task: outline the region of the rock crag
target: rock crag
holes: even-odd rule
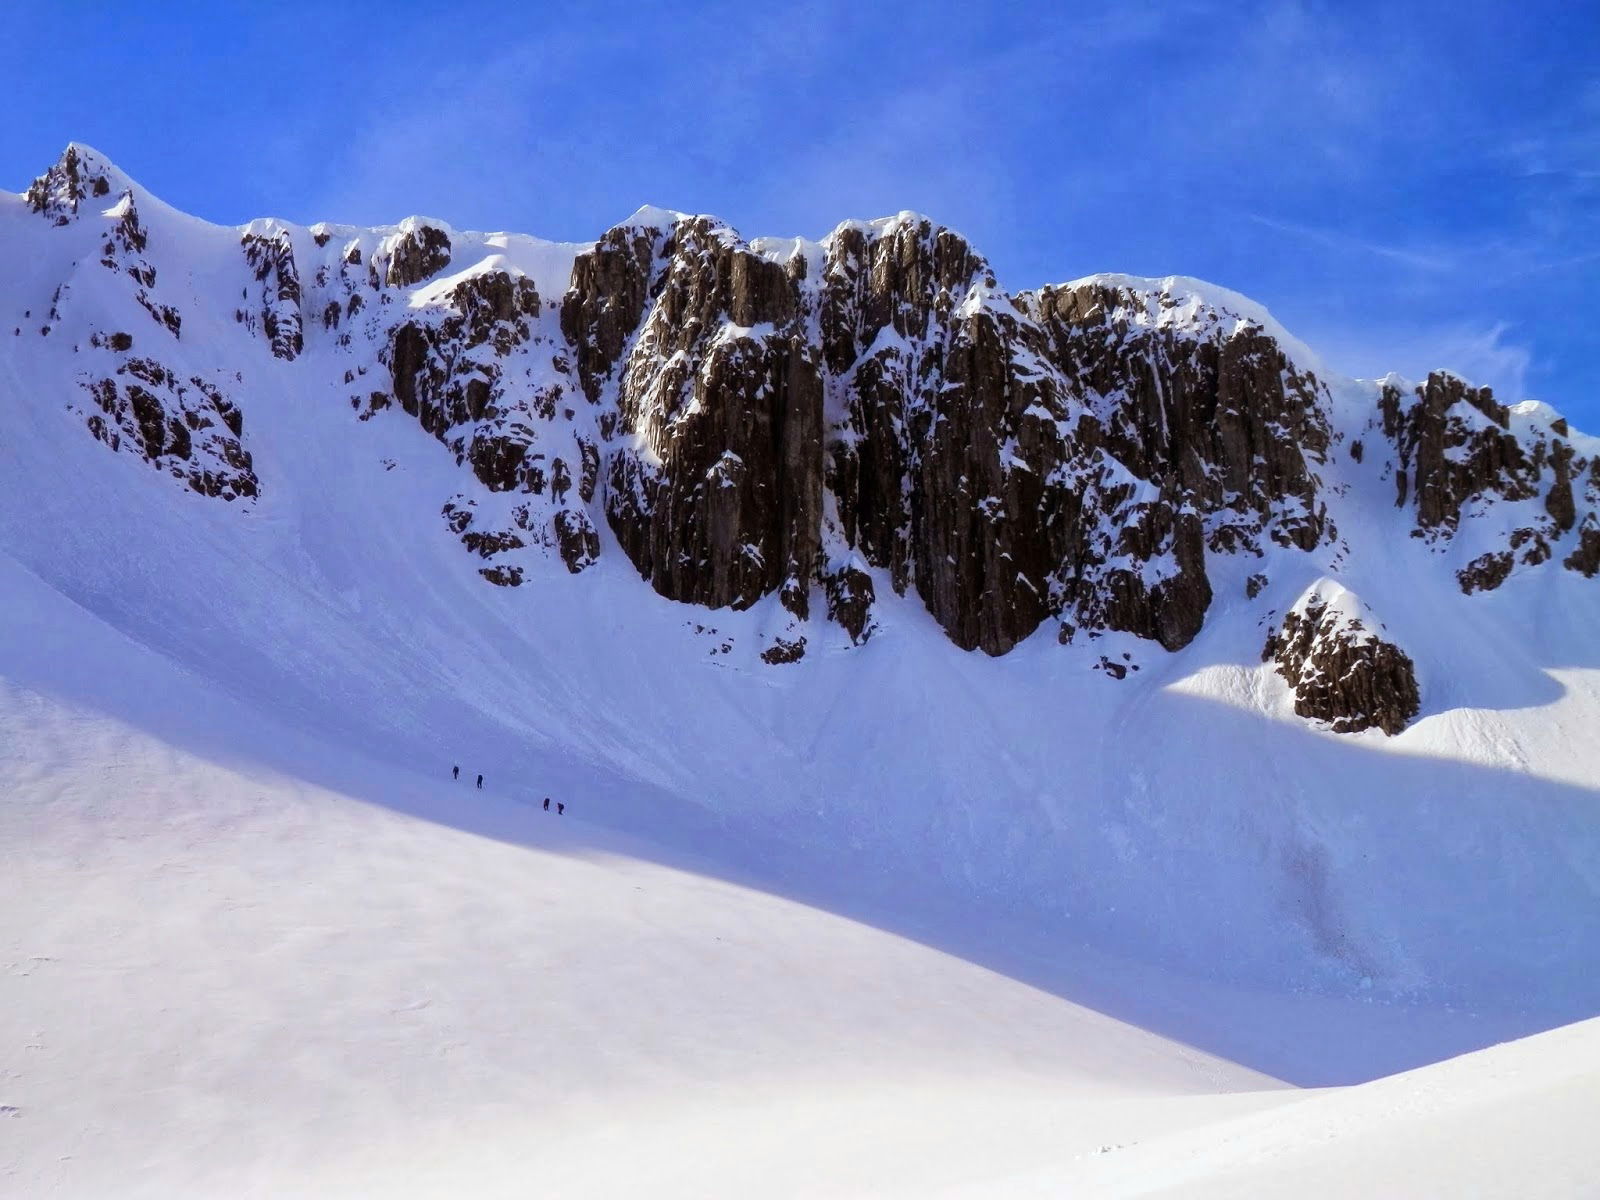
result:
[[[202,271],[219,289],[202,295],[180,243],[196,232],[89,148],[74,145],[20,197],[63,267],[53,292],[25,306],[13,338],[70,329],[82,355],[70,404],[99,442],[139,456],[201,495],[250,502],[264,488],[244,435],[252,397],[293,389],[345,407],[355,422],[400,421],[454,472],[432,502],[467,566],[493,585],[515,589],[553,562],[574,575],[618,552],[660,596],[708,608],[770,608],[760,661],[786,666],[823,644],[861,645],[887,626],[887,606],[912,598],[959,648],[1000,656],[1037,634],[1061,644],[1125,632],[1178,652],[1204,629],[1214,603],[1267,606],[1301,596],[1269,640],[1266,657],[1294,688],[1296,711],[1340,731],[1403,729],[1420,708],[1412,664],[1363,607],[1341,608],[1335,583],[1301,594],[1307,577],[1347,578],[1352,491],[1399,510],[1400,541],[1469,599],[1533,570],[1600,577],[1600,452],[1545,405],[1510,405],[1442,370],[1422,382],[1341,380],[1248,299],[1194,280],[1102,276],[1011,294],[966,238],[917,214],[843,223],[820,241],[745,238],[717,219],[645,208],[589,245],[563,247],[505,234],[468,234],[420,217],[380,230],[262,220],[217,234]],[[1130,669],[1102,655],[1102,671],[1122,679]]]
[[[1337,585],[1323,585],[1309,590],[1285,616],[1281,626],[1268,639],[1262,655],[1293,689],[1295,711],[1300,716],[1323,723],[1337,733],[1351,733],[1377,727],[1390,737],[1402,731],[1420,711],[1420,696],[1413,662],[1398,646],[1380,636],[1383,627],[1358,599]]]

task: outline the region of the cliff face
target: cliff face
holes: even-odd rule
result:
[[[578,260],[562,314],[587,396],[600,408],[611,453],[606,514],[622,548],[662,595],[691,602],[742,607],[776,591],[797,618],[809,615],[809,589],[819,583],[854,638],[869,629],[874,567],[897,593],[914,592],[957,645],[1000,655],[1052,618],[1068,638],[1079,628],[1129,630],[1177,650],[1198,632],[1211,596],[1204,555],[1254,549],[1264,540],[1309,550],[1332,535],[1314,472],[1330,442],[1317,379],[1295,367],[1262,328],[1210,310],[1199,326],[1159,322],[1167,295],[1099,284],[1007,297],[984,261],[960,236],[908,215],[842,227],[820,244],[746,243],[729,229],[699,217],[617,228]]]
[[[133,453],[202,494],[250,503],[273,486],[254,469],[248,406],[235,396],[255,379],[306,378],[359,421],[406,419],[455,462],[460,484],[441,500],[440,516],[488,583],[515,587],[547,559],[582,573],[612,544],[662,597],[709,608],[748,608],[774,596],[783,611],[764,658],[775,665],[800,659],[822,620],[865,642],[887,591],[916,597],[956,646],[1000,656],[1041,629],[1063,642],[1115,629],[1179,651],[1203,629],[1221,578],[1249,575],[1245,599],[1256,604],[1280,563],[1339,573],[1350,549],[1339,527],[1351,489],[1384,490],[1412,535],[1446,558],[1464,592],[1491,590],[1524,568],[1600,574],[1600,456],[1548,409],[1513,408],[1443,372],[1419,384],[1338,380],[1248,300],[1194,281],[1101,277],[1009,296],[963,237],[914,214],[842,225],[820,242],[745,239],[712,218],[645,209],[589,246],[559,247],[504,235],[463,234],[418,218],[381,231],[257,221],[241,230],[147,224],[151,200],[91,150],[74,146],[19,201],[62,267],[52,298],[13,335],[47,338],[66,308],[90,334],[76,361],[73,410],[111,450]],[[1268,650],[1305,713],[1340,729],[1400,729],[1419,708],[1401,660],[1308,608],[1291,611]],[[188,236],[233,244],[214,265],[221,302],[174,268]]]
[[[594,394],[608,412],[603,430],[610,444],[606,516],[617,541],[652,587],[668,598],[715,607],[745,608],[780,588],[794,615],[805,618],[816,563],[820,509],[822,382],[798,297],[784,266],[754,253],[727,230],[702,217],[641,231],[650,241],[648,297],[626,335],[631,344],[614,358]],[[571,323],[616,306],[603,291],[584,292],[575,287],[565,300]],[[628,285],[618,300],[624,303],[640,294]],[[574,278],[586,273],[582,257]]]

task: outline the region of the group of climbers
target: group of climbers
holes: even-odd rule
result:
[[[452,765],[452,779],[459,781],[460,771],[459,765]],[[476,788],[482,791],[484,780],[484,775],[480,773],[476,777]],[[551,800],[548,796],[543,799],[543,811],[549,812],[551,807]],[[558,815],[564,815],[565,807],[564,802],[556,802],[556,810]]]

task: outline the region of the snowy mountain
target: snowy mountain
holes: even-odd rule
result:
[[[297,1154],[319,1162],[321,1195],[411,1170],[422,1194],[449,1194],[470,1159],[486,1195],[536,1146],[550,1194],[614,1194],[650,1174],[618,1158],[607,1188],[583,1174],[646,1126],[662,1193],[708,1194],[703,1156],[736,1141],[719,1194],[894,1194],[869,1182],[886,1145],[908,1192],[1033,1186],[1183,1187],[1184,1130],[1243,1120],[1235,1145],[1303,1145],[1319,1110],[1281,1086],[1357,1083],[1600,1013],[1600,446],[1540,403],[1504,404],[1443,370],[1421,381],[1342,379],[1250,300],[1197,280],[1102,276],[1010,295],[962,237],[914,214],[841,225],[821,241],[745,239],[714,219],[645,208],[588,246],[459,231],[425,218],[385,228],[208,225],[162,204],[91,148],[74,145],[22,195],[0,194],[0,766],[8,797],[0,858],[23,898],[0,928],[4,1033],[30,1051],[0,1081],[31,1148],[0,1156],[37,1193],[102,1194],[131,1155],[153,1154],[148,1194],[284,1194]],[[834,1158],[782,1151],[792,1110],[842,1148]],[[1130,1184],[1103,1146],[1165,1137]],[[1381,1139],[1382,1091],[1339,1128]],[[977,1124],[1002,1150],[967,1154],[950,1131]],[[137,1028],[146,1051],[107,1059],[104,1044]],[[263,1101],[260,1062],[283,1062],[283,1089]],[[410,1117],[436,1103],[474,1131]],[[928,1122],[885,1115],[915,1092]]]
[[[258,386],[302,388],[364,421],[397,408],[446,447],[462,476],[439,512],[489,583],[515,587],[553,558],[577,574],[599,560],[602,522],[638,572],[664,597],[713,609],[748,609],[775,595],[784,611],[762,652],[769,664],[796,662],[815,639],[814,606],[858,644],[872,635],[880,586],[917,597],[956,645],[1002,655],[1046,625],[1059,640],[1119,629],[1179,651],[1200,632],[1219,587],[1249,564],[1248,598],[1272,612],[1274,554],[1337,578],[1355,573],[1346,525],[1385,492],[1464,593],[1486,591],[1546,564],[1591,578],[1600,572],[1600,457],[1552,411],[1505,406],[1450,375],[1362,384],[1334,377],[1254,304],[1196,281],[1101,277],[1009,296],[965,239],[914,214],[841,226],[821,242],[746,240],[714,219],[645,209],[589,247],[561,247],[503,235],[464,235],[422,218],[377,231],[256,221],[240,231],[184,226],[93,151],[74,145],[24,196],[50,297],[23,288],[15,338],[73,340],[77,407],[94,437],[217,499],[253,501],[260,491],[240,396]],[[1346,680],[1366,662],[1356,653],[1315,702],[1297,682],[1302,709],[1352,732],[1378,723],[1392,734],[1419,710],[1415,701],[1381,719]],[[225,340],[201,325],[231,311],[237,329]]]

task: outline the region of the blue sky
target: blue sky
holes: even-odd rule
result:
[[[0,62],[9,98],[0,131],[0,186],[19,190],[73,139],[92,143],[169,203],[218,222],[262,216],[381,223],[420,211],[464,228],[512,229],[560,239],[589,239],[645,202],[723,216],[746,234],[821,235],[840,220],[915,208],[966,233],[1014,289],[1105,270],[1201,276],[1254,296],[1339,368],[1361,376],[1449,366],[1513,399],[1536,395],[1600,432],[1600,3],[1250,3],[963,4],[301,5],[92,5],[63,2],[9,8]]]

